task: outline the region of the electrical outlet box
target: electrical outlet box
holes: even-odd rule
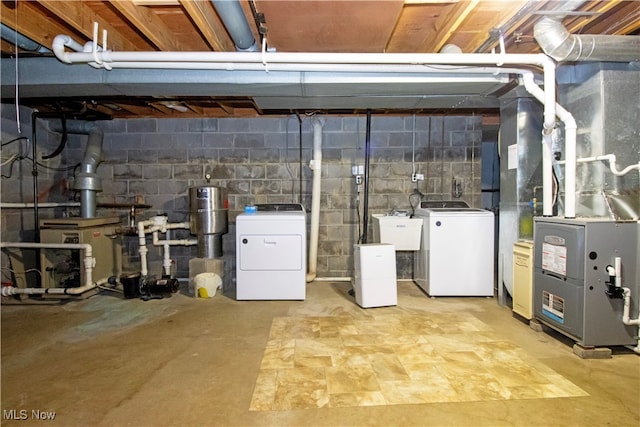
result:
[[[418,173],[414,173],[411,178],[412,182],[415,182],[424,180],[424,174]]]
[[[364,175],[364,165],[352,165],[352,174],[353,176]]]

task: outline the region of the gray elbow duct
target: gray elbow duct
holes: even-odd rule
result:
[[[640,36],[626,35],[622,36],[604,35],[576,35],[570,34],[559,20],[543,17],[534,25],[534,37],[544,52],[558,62],[571,61],[592,61],[631,62],[640,60]]]
[[[91,218],[96,216],[96,193],[103,190],[100,177],[96,173],[98,166],[102,159],[102,155],[103,133],[102,129],[92,122],[76,121],[68,121],[66,124],[66,131],[71,134],[79,134],[88,135],[87,145],[83,159],[81,162],[80,170],[75,176],[73,188],[75,190],[80,191],[81,201],[81,217],[86,218]],[[62,132],[62,125],[58,122],[54,122],[50,124],[50,130],[56,132]]]

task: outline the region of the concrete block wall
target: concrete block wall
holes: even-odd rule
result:
[[[98,194],[98,203],[127,203],[143,202],[153,207],[138,214],[138,221],[157,214],[167,214],[170,222],[181,222],[188,219],[188,188],[205,184],[205,174],[211,175],[210,184],[227,189],[229,204],[229,233],[223,236],[226,286],[231,286],[235,275],[235,217],[250,203],[302,203],[309,210],[311,206],[312,172],[309,167],[313,140],[312,117],[302,116],[302,147],[298,118],[292,116],[272,118],[136,119],[97,122],[104,129],[103,161],[97,169],[103,183],[103,191]],[[409,195],[417,188],[429,200],[451,199],[453,178],[458,182],[462,191],[461,199],[476,207],[480,206],[481,149],[482,121],[480,116],[417,116],[414,120],[413,116],[372,116],[371,125],[369,214],[386,212],[394,208],[411,210]],[[318,277],[349,277],[353,275],[353,245],[358,242],[364,193],[360,192],[359,203],[352,165],[365,165],[365,115],[355,116],[318,116],[323,123],[322,180],[318,260]],[[71,135],[61,161],[63,165],[74,165],[82,159],[87,136]],[[188,277],[188,260],[196,255],[196,247],[171,247],[176,277]],[[139,271],[139,262],[137,238],[124,236],[124,271]],[[412,252],[397,252],[398,277],[410,279],[413,272]],[[151,249],[149,255],[149,272],[160,275],[161,270],[161,249]],[[120,215],[126,225],[128,211],[98,209],[98,216]],[[54,188],[57,181],[69,181],[72,175],[71,171],[64,176],[50,177]],[[413,171],[424,174],[426,180],[415,183],[410,179]],[[190,238],[189,230],[177,230],[171,238]],[[373,235],[370,222],[368,242]],[[300,170],[302,174],[302,191],[300,191]],[[21,195],[25,200],[29,197],[26,191]]]

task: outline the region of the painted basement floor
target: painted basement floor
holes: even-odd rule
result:
[[[2,306],[2,425],[121,426],[300,425],[516,425],[640,426],[640,357],[623,348],[615,348],[612,359],[584,360],[573,354],[572,342],[552,331],[536,332],[491,298],[428,298],[412,282],[399,282],[398,307],[360,309],[348,294],[349,283],[316,282],[308,285],[306,301],[235,301],[229,294],[202,301],[179,293],[165,300],[124,300],[110,292],[56,306]],[[52,421],[39,420],[37,416],[56,415]]]

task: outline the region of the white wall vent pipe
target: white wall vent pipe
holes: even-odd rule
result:
[[[81,205],[80,211],[81,218],[92,218],[96,216],[96,193],[102,190],[101,178],[97,175],[96,171],[99,164],[102,160],[102,155],[103,133],[102,129],[92,122],[77,121],[73,120],[66,122],[66,132],[73,134],[83,134],[88,135],[87,145],[83,159],[81,163],[80,171],[75,175],[73,189],[80,191]],[[62,132],[63,128],[60,122],[56,121],[49,124],[49,130],[56,132]]]
[[[317,259],[319,226],[320,202],[321,193],[322,141],[322,132],[323,124],[320,119],[315,118],[313,122],[313,158],[310,163],[310,167],[313,171],[312,197],[311,216],[311,223],[309,245],[309,254],[308,269],[306,279],[307,283],[315,280],[317,273]]]
[[[560,62],[567,61],[598,61],[625,62],[640,61],[640,36],[626,35],[622,36],[602,35],[571,35],[558,20],[543,16],[534,26],[534,37],[545,53]]]
[[[212,0],[215,9],[232,39],[238,51],[257,51],[257,45],[254,38],[239,1],[233,0]]]

